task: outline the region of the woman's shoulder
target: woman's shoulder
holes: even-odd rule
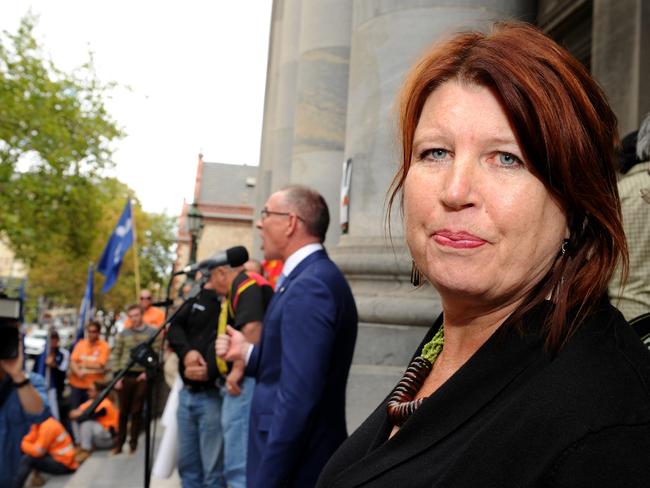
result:
[[[623,424],[650,418],[650,353],[633,329],[625,320],[620,312],[609,304],[604,304],[588,317],[572,337],[553,359],[545,372],[545,386],[553,391],[550,398],[556,401],[573,403],[575,408],[584,410],[584,418],[603,425]]]

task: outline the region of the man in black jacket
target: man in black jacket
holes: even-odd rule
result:
[[[185,303],[172,322],[168,332],[169,342],[179,358],[179,370],[185,386],[180,392],[177,416],[179,439],[179,455],[178,468],[184,487],[188,488],[208,486],[226,488],[223,473],[223,436],[220,419],[222,399],[218,386],[223,381],[217,367],[214,348],[220,307],[220,301],[212,283],[208,281],[199,294]]]

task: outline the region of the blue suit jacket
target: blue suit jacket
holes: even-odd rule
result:
[[[313,487],[321,470],[331,455],[347,437],[345,417],[345,390],[357,333],[357,313],[354,300],[348,284],[340,271],[324,251],[317,251],[306,258],[290,273],[272,299],[266,312],[260,344],[254,348],[247,367],[247,374],[255,377],[257,382],[252,402],[247,465],[248,486],[269,488],[279,486]]]

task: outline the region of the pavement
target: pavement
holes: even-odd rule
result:
[[[128,455],[128,447],[121,455],[111,456],[109,451],[95,451],[80,467],[76,472],[70,475],[56,475],[42,474],[46,481],[45,488],[106,488],[110,487],[129,488],[142,488],[144,484],[144,437],[141,436],[138,449],[133,455]],[[165,480],[151,477],[150,488],[181,488],[181,483],[176,469],[171,477]],[[163,428],[159,425],[157,439],[161,438]],[[31,485],[27,481],[26,487]]]

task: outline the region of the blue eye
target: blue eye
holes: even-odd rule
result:
[[[434,149],[430,149],[423,152],[420,157],[421,160],[428,159],[439,160],[439,161],[443,160],[447,158],[450,153],[444,149],[436,148]]]
[[[513,166],[520,165],[521,163],[520,159],[517,157],[509,153],[502,152],[498,154],[499,163],[503,165],[504,166]]]

